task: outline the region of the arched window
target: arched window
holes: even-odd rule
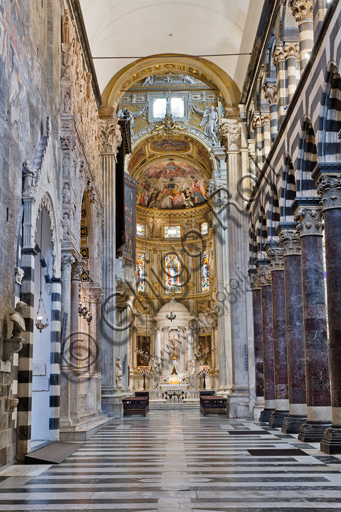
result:
[[[202,291],[204,292],[209,291],[210,286],[209,283],[209,251],[207,250],[202,254],[201,265],[201,275]]]
[[[138,292],[145,292],[145,279],[144,281],[145,273],[145,254],[140,252],[137,252],[137,276],[138,280],[137,289]]]
[[[180,283],[181,269],[181,262],[179,256],[175,254],[167,254],[165,258],[165,283],[166,293],[181,293]]]

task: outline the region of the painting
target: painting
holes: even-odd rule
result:
[[[136,243],[135,244],[136,234],[136,183],[135,179],[125,173],[125,186],[124,190],[125,194],[125,243],[123,247],[122,253],[123,257],[127,262],[134,263],[135,259]]]
[[[199,148],[197,150],[197,158],[205,167],[206,168],[212,170],[212,162],[210,157],[208,153],[205,151]]]
[[[154,142],[151,144],[151,148],[153,151],[160,152],[185,152],[189,151],[191,145],[187,142],[182,140],[168,139],[163,139]]]
[[[201,366],[211,366],[212,364],[212,352],[211,335],[201,335],[197,337],[197,353],[201,355]]]
[[[141,160],[145,158],[145,153],[144,148],[142,148],[137,151],[137,152],[132,154],[131,158],[130,158],[128,171],[130,175],[132,169],[134,169],[141,161]]]
[[[137,185],[137,203],[148,208],[169,209],[175,209],[190,208],[202,204],[206,201],[208,184],[196,168],[189,164],[171,159],[167,162],[157,163],[149,167],[142,175]]]
[[[151,337],[149,336],[141,335],[137,335],[137,366],[140,367],[145,367],[149,365],[150,351],[151,341]]]

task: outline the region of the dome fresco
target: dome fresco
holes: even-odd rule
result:
[[[197,169],[188,163],[171,159],[167,162],[157,163],[150,167],[141,175],[137,184],[137,204],[151,208],[168,209],[190,208],[204,203],[207,198],[207,191],[208,183]]]

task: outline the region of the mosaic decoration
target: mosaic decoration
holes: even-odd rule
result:
[[[208,222],[204,222],[202,223],[201,224],[201,235],[207,235],[209,231],[208,230]]]
[[[211,366],[212,364],[212,346],[211,335],[199,335],[201,336],[197,336],[197,353],[201,355],[201,366]]]
[[[180,226],[165,226],[164,229],[164,237],[167,238],[180,238],[181,236],[181,230]]]
[[[179,257],[175,254],[168,254],[165,258],[165,281],[166,293],[181,293],[180,283],[181,269],[181,262]]]
[[[169,209],[170,208],[177,209],[193,207],[204,203],[207,198],[207,191],[208,183],[201,175],[199,171],[189,164],[170,159],[170,161],[156,164],[150,167],[143,173],[138,182],[137,187],[137,204],[151,208]]]
[[[145,237],[145,226],[143,224],[137,223],[136,227],[136,231],[137,235],[141,237]]]
[[[137,252],[137,276],[138,280],[137,289],[138,292],[145,292],[145,283],[144,279],[145,275],[145,254],[140,252]]]
[[[149,365],[150,349],[151,344],[151,340],[150,336],[138,335],[137,336],[137,366],[140,367],[145,367]]]
[[[209,250],[207,250],[202,254],[201,267],[201,273],[202,291],[204,292],[209,291],[210,288],[209,283]]]

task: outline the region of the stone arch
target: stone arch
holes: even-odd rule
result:
[[[267,222],[266,217],[265,210],[263,206],[261,206],[259,215],[257,231],[257,248],[258,258],[260,259],[264,259],[266,253],[265,252],[265,244],[267,240],[268,236],[267,227]]]
[[[279,199],[277,189],[275,184],[271,184],[271,191],[269,203],[268,222],[268,238],[274,240],[278,240],[278,237],[276,233],[276,229],[280,221]]]
[[[36,230],[36,227],[40,212],[41,212],[42,208],[45,208],[48,214],[50,225],[51,232],[52,234],[51,239],[53,247],[53,275],[55,278],[60,269],[59,260],[59,246],[60,242],[59,237],[59,232],[58,225],[56,217],[56,213],[51,196],[49,192],[45,190],[41,195],[40,200],[36,202],[38,206],[37,206],[35,214],[33,218],[35,217],[35,223],[34,230]]]
[[[318,144],[318,155],[321,160],[331,162],[341,160],[341,153],[340,149],[341,141],[341,80],[340,69],[334,62],[330,62],[328,66],[325,91],[323,95],[322,104],[323,104],[321,120],[322,128],[322,137]]]
[[[218,89],[218,97],[225,107],[237,106],[240,96],[240,92],[238,87],[228,74],[215,64],[203,58],[174,54],[162,54],[140,59],[128,65],[114,75],[105,88],[102,95],[103,103],[104,107],[117,107],[124,94],[137,82],[152,75],[160,74],[172,71],[188,74],[201,80],[211,87]]]
[[[296,189],[299,196],[305,197],[317,196],[315,183],[311,176],[311,174],[315,168],[317,163],[317,151],[315,133],[311,121],[311,119],[306,115],[303,122],[302,135],[300,140],[298,162],[296,176]]]
[[[296,185],[295,174],[291,156],[287,152],[283,174],[281,193],[280,213],[280,217],[282,221],[290,222],[294,222],[294,215],[292,210],[291,205],[293,201],[296,197]]]

